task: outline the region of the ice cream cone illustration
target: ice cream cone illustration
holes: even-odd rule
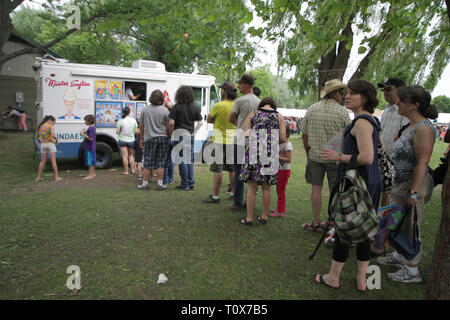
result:
[[[76,119],[80,119],[80,117],[79,117],[74,114],[75,106],[77,101],[77,97],[74,90],[70,88],[68,88],[64,93],[62,99],[63,97],[63,101],[65,109],[65,115],[61,117],[57,118],[60,119],[71,120]]]

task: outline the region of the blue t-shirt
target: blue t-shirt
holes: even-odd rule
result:
[[[90,137],[93,140],[91,141],[85,138],[83,142],[83,149],[86,151],[96,151],[96,127],[94,126],[89,126],[86,132],[86,135]]]

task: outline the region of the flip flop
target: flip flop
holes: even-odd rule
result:
[[[321,284],[334,289],[338,289],[341,287],[335,287],[328,284],[324,281],[323,276],[322,274],[316,274],[314,277],[314,282],[318,284]],[[319,275],[319,283],[316,279],[317,275]]]
[[[252,226],[253,224],[253,222],[251,221],[246,221],[246,219],[242,219],[241,218],[240,223],[247,226]]]
[[[309,223],[306,223],[302,225],[302,227],[304,230],[317,232],[322,234],[323,230],[320,224],[316,226],[314,226],[313,222]]]
[[[259,223],[264,225],[267,224],[267,219],[263,219],[261,216],[257,216],[256,219]]]

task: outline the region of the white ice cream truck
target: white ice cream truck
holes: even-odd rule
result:
[[[59,141],[57,148],[57,158],[82,158],[81,144],[83,139],[79,132],[87,128],[84,123],[84,117],[89,114],[95,115],[97,132],[97,168],[106,168],[112,165],[114,152],[118,152],[118,138],[116,132],[116,125],[121,116],[123,108],[127,107],[131,108],[131,116],[138,118],[141,111],[148,103],[151,92],[157,89],[161,90],[167,99],[174,103],[176,90],[183,85],[187,85],[193,88],[196,100],[195,104],[201,109],[201,113],[204,119],[201,129],[196,133],[194,151],[198,153],[212,132],[212,126],[206,123],[206,117],[212,107],[219,99],[213,76],[186,74],[166,72],[164,64],[158,62],[142,60],[134,61],[131,68],[96,65],[70,63],[65,60],[38,59],[33,67],[38,74],[37,81],[38,85],[36,106],[38,123],[47,115],[53,115],[56,119],[55,132]],[[128,89],[131,89],[132,93],[137,100],[131,100]]]

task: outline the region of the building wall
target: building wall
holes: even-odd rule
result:
[[[8,106],[17,106],[15,99],[15,92],[23,92],[24,98],[24,103],[21,104],[27,115],[26,123],[29,130],[34,130],[36,127],[36,111],[35,107],[36,95],[36,83],[34,78],[20,77],[6,76],[0,75],[0,112],[6,111]],[[1,116],[0,121],[0,130],[10,130],[17,129],[17,117],[13,117],[5,119]]]
[[[0,74],[0,112],[6,111],[8,106],[18,107],[15,98],[15,92],[22,92],[24,97],[24,103],[21,104],[27,115],[26,123],[29,131],[36,129],[36,112],[35,108],[36,94],[36,88],[35,73],[32,68],[34,58],[43,55],[33,54],[26,54],[10,60],[3,65]],[[1,116],[0,121],[0,130],[14,130],[18,128],[17,123],[17,117],[13,117],[5,119]],[[8,41],[5,45],[3,49],[5,53],[13,52],[27,47],[26,44]]]
[[[12,76],[34,78],[35,76],[32,66],[35,57],[40,57],[43,55],[35,54],[27,54],[15,58],[8,61],[4,64],[1,70],[0,75],[7,75]],[[3,49],[5,53],[10,53],[22,49],[30,47],[24,44],[10,41],[8,41],[5,45]]]

